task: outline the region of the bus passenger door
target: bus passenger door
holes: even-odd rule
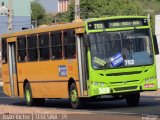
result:
[[[87,62],[87,55],[86,48],[84,43],[83,36],[81,35],[77,35],[76,37],[78,52],[77,51],[78,55],[78,59],[79,73],[80,84],[81,96],[86,96],[88,95],[87,86],[88,73]]]
[[[13,96],[18,96],[18,85],[17,72],[16,57],[16,43],[14,42],[8,42],[8,53],[9,59],[8,57],[9,61],[9,75],[10,81],[11,95],[11,96],[15,97]],[[11,39],[10,37],[9,39]],[[13,38],[12,39],[13,41]]]

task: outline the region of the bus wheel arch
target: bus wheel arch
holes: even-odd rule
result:
[[[25,92],[25,88],[26,84],[29,84],[29,82],[26,78],[23,83],[23,94]]]
[[[24,83],[23,88],[24,86],[24,98],[27,106],[41,106],[45,103],[45,99],[43,98],[33,98],[32,94],[32,90],[30,84],[28,80],[25,80]]]
[[[81,101],[79,97],[78,92],[77,86],[75,81],[72,77],[70,80],[69,78],[68,85],[68,90],[69,98],[72,108],[78,109],[77,108],[81,107]]]
[[[24,83],[24,98],[27,106],[32,106],[34,102],[33,103],[34,99],[32,97],[32,92],[31,87],[28,80],[25,80]]]
[[[68,92],[72,83],[75,83],[76,84],[75,80],[72,78],[70,78],[68,82]],[[68,93],[69,96],[69,91]]]
[[[71,77],[68,81],[68,99],[70,96],[70,87],[72,83],[75,83],[76,84],[75,80]]]

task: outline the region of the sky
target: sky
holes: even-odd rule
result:
[[[45,9],[47,13],[56,12],[58,11],[58,0],[35,0],[42,4]]]

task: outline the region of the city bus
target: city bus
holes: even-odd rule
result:
[[[144,16],[113,16],[115,17],[95,18],[84,20],[79,20],[71,23],[59,24],[33,29],[24,30],[17,32],[10,33],[2,35],[1,42],[2,40],[2,67],[3,89],[4,93],[9,96],[24,98],[27,106],[43,105],[47,99],[52,99],[69,98],[72,108],[79,108],[87,102],[109,100],[121,100],[125,99],[127,104],[130,106],[138,106],[140,99],[140,92],[157,90],[156,64],[155,59],[155,55],[159,53],[156,38],[152,34],[150,24],[148,18]]]

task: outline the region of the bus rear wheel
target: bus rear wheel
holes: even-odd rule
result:
[[[75,108],[76,109],[81,107],[82,105],[82,103],[78,95],[78,91],[75,83],[72,83],[70,86],[69,93],[70,97],[70,101],[72,108]]]
[[[25,87],[24,91],[25,90],[24,92],[26,105],[29,106],[35,106],[33,105],[38,106],[40,106],[44,104],[45,103],[45,99],[43,98],[34,98],[32,97],[32,93],[31,88],[29,83],[26,83]]]
[[[133,93],[126,96],[126,101],[129,106],[138,106],[139,104],[140,97],[140,93]]]

